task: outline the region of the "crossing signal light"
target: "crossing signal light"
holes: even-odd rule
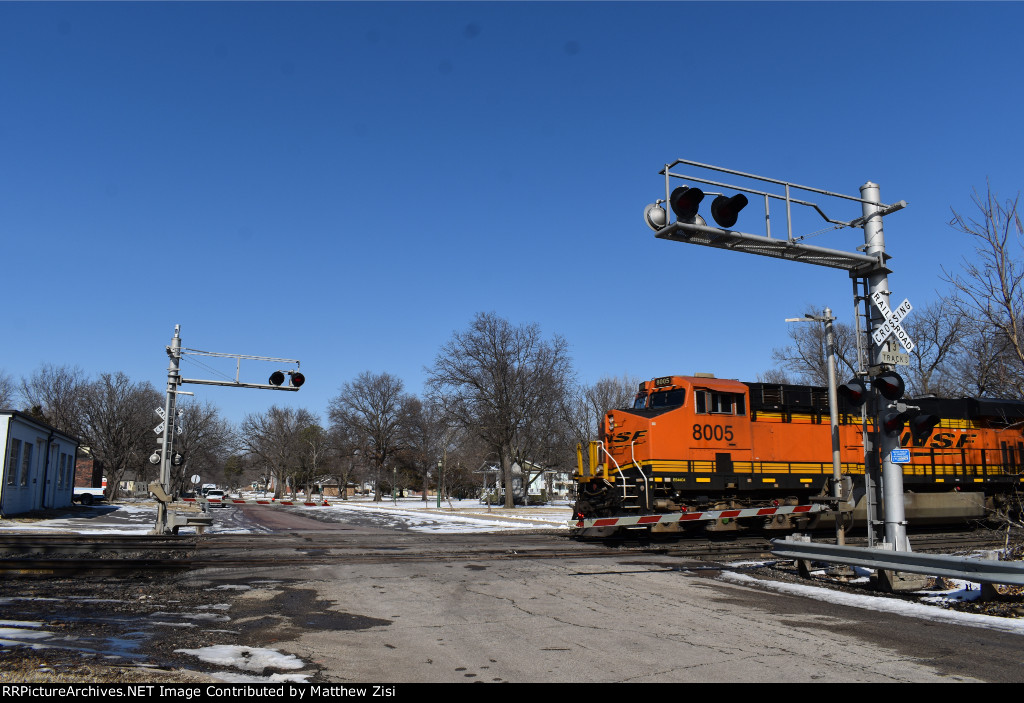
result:
[[[301,387],[305,381],[304,375],[297,371],[288,371],[287,374],[289,378],[289,385],[295,388]],[[286,372],[278,370],[271,374],[269,380],[269,384],[276,387],[281,386],[284,382]]]
[[[873,381],[873,385],[880,393],[884,398],[894,401],[899,400],[903,396],[905,389],[905,383],[902,377],[898,373],[891,371],[879,374]]]
[[[927,414],[920,414],[910,419],[909,424],[912,437],[915,442],[923,442],[928,439],[934,429],[941,420],[938,416]]]
[[[846,400],[848,405],[855,408],[863,405],[867,398],[867,389],[865,383],[859,379],[853,379],[841,385],[837,388],[838,395]]]
[[[738,194],[730,198],[724,195],[717,196],[712,203],[711,208],[711,212],[714,220],[723,228],[727,229],[733,227],[736,223],[739,213],[748,203],[748,199],[742,194]]]
[[[705,221],[698,213],[700,204],[705,196],[704,192],[697,187],[680,186],[673,190],[669,199],[669,203],[679,222],[690,224],[706,225]],[[718,195],[713,201],[711,207],[711,215],[720,227],[728,229],[736,224],[740,212],[749,202],[746,196],[742,194],[738,194],[731,197],[724,195]],[[649,205],[645,213],[645,219],[648,225],[657,231],[660,227],[656,219],[660,214]]]
[[[698,188],[694,187],[680,186],[673,190],[670,196],[670,205],[678,220],[690,224],[705,224],[704,220],[698,214],[699,206],[704,197],[704,193]]]
[[[883,413],[880,417],[881,427],[885,434],[892,436],[898,436],[903,430],[908,418],[912,413],[908,411],[899,412],[890,410]]]

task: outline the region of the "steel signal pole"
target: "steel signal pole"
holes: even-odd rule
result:
[[[881,218],[907,207],[905,200],[886,205],[879,201],[879,186],[869,181],[860,188],[860,198],[688,160],[678,159],[659,172],[665,177],[665,197],[647,206],[643,218],[657,238],[846,270],[852,279],[865,282],[869,289],[867,299],[889,295],[887,260]],[[869,487],[881,468],[886,541],[891,549],[909,551],[903,496],[902,468],[891,462],[890,454],[900,441],[881,430],[880,416],[885,409],[873,382],[869,402],[875,431],[864,431],[866,483]],[[746,204],[721,194],[714,200],[731,203],[729,217],[719,217],[712,205],[712,214],[719,227],[710,226],[697,212],[705,193],[697,187],[688,185],[672,189],[672,179],[701,184],[711,188],[745,192],[764,199],[764,235],[733,230],[736,220],[733,215]],[[865,243],[862,254],[804,244],[806,236],[794,237],[791,208],[795,205],[811,209],[835,228],[863,228]],[[815,202],[793,197],[794,190],[842,200],[860,202],[862,215],[850,222],[830,217]],[[762,187],[784,191],[758,190],[746,185],[732,185],[702,177],[673,172],[680,165],[752,179],[768,185]],[[769,204],[771,200],[781,201],[785,208],[786,237],[772,236]],[[894,362],[883,357],[881,348],[870,353],[868,373],[875,378]],[[886,321],[879,311],[867,305],[868,335],[880,330]],[[674,222],[662,204],[669,204],[676,217]],[[869,539],[873,540],[873,524],[869,529]],[[869,508],[875,496],[868,496]]]
[[[155,431],[164,436],[156,441],[163,443],[159,453],[160,479],[149,484],[149,490],[158,502],[156,522],[151,535],[176,534],[179,527],[192,525],[200,529],[211,523],[209,517],[203,518],[174,514],[169,508],[174,499],[171,489],[171,467],[174,460],[174,442],[177,431],[176,401],[179,394],[193,395],[179,390],[180,384],[189,383],[287,391],[298,391],[304,380],[298,370],[299,360],[210,352],[192,349],[183,349],[180,336],[180,325],[175,325],[174,337],[166,350],[170,359],[162,427],[158,426]],[[183,355],[196,355],[233,358],[237,361],[235,381],[220,381],[200,379],[183,379],[180,374],[180,361]],[[238,378],[242,359],[295,364],[295,370],[286,372],[294,379],[288,387],[274,382],[274,377],[269,384],[243,383]],[[284,377],[283,372],[277,372],[275,376],[279,374]]]
[[[171,345],[166,348],[170,358],[167,381],[163,420],[163,445],[160,451],[160,474],[158,483],[161,490],[157,491],[155,486],[151,485],[151,490],[158,498],[156,523],[153,533],[158,535],[171,533],[175,528],[168,510],[171,478],[171,466],[175,433],[176,409],[176,398],[180,381],[179,373],[181,352],[180,325],[175,325],[175,330]]]
[[[896,551],[911,551],[906,533],[906,521],[904,504],[902,467],[893,463],[890,458],[892,450],[899,447],[899,438],[882,431],[881,422],[885,400],[872,385],[874,428],[873,436],[870,440],[873,448],[867,454],[871,461],[879,461],[882,481],[882,500],[885,541],[893,546]],[[885,246],[881,212],[878,185],[869,181],[860,188],[862,202],[863,224],[866,254],[878,256],[884,262]],[[887,275],[888,271],[884,266],[873,271],[868,277],[869,297],[878,295],[889,296]],[[884,315],[875,306],[867,305],[870,312],[868,336],[885,323]],[[870,369],[884,369],[882,354],[884,347],[879,345],[869,346]]]

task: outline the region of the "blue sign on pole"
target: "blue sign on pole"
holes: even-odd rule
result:
[[[910,450],[907,448],[898,448],[892,450],[890,454],[890,461],[894,464],[902,464],[910,462]]]

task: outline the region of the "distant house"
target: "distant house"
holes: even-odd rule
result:
[[[566,499],[570,496],[571,486],[571,472],[546,469],[530,461],[522,461],[522,466],[518,461],[511,464],[514,497],[517,502],[523,502],[524,466],[528,470],[531,481],[526,492],[531,501],[543,498],[549,501]],[[495,490],[498,497],[503,497],[505,492],[502,482],[502,468],[492,464],[474,473],[483,474],[483,495],[486,496],[491,490]],[[494,488],[489,488],[490,483]]]
[[[12,515],[44,508],[59,508],[71,505],[75,473],[75,460],[80,440],[26,414],[15,410],[0,410],[0,444],[3,448],[3,460],[0,472],[0,515]]]

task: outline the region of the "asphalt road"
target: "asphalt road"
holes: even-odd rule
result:
[[[282,675],[313,683],[497,682],[1022,682],[1022,635],[875,611],[783,593],[721,576],[740,569],[678,557],[625,550],[610,557],[598,555],[600,545],[580,545],[561,535],[414,533],[370,511],[345,513],[346,522],[327,522],[316,512],[245,506],[214,510],[217,526],[229,534],[210,535],[202,549],[227,555],[222,566],[174,573],[133,573],[122,577],[8,578],[0,583],[0,681],[37,680],[43,670],[60,680],[110,681],[162,671],[163,680],[269,681]],[[545,544],[566,547],[564,558],[535,558],[526,554]],[[290,533],[292,540],[261,539],[260,533]],[[331,551],[344,556],[316,561],[316,555]]]
[[[471,560],[463,559],[277,568],[269,558],[247,570],[210,569],[185,577],[202,589],[258,581],[273,584],[240,597],[247,613],[263,613],[262,628],[245,628],[252,645],[272,646],[298,657],[318,669],[318,677],[335,682],[708,682],[918,682],[963,681],[1021,682],[1021,636],[838,605],[720,580],[717,569],[675,557],[626,553],[614,558]],[[272,531],[336,531],[338,535],[379,534],[386,550],[388,529],[373,525],[326,523],[285,511],[243,508],[230,519],[258,522]],[[458,537],[421,535],[425,545],[450,544],[453,557],[458,553]],[[514,542],[513,534],[494,538]]]

